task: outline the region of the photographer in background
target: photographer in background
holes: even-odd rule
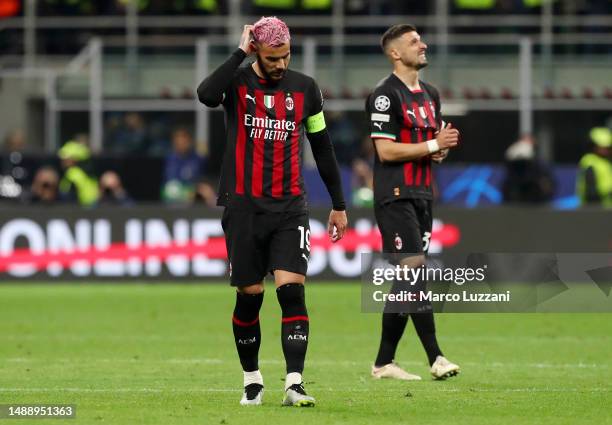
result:
[[[97,202],[99,194],[97,178],[93,172],[93,167],[91,161],[89,148],[83,144],[72,140],[65,143],[60,149],[58,153],[64,173],[59,185],[60,196],[63,200],[70,201],[75,201],[84,206],[92,206]]]
[[[189,204],[193,199],[197,183],[203,172],[204,160],[195,150],[192,135],[186,128],[179,127],[175,129],[172,135],[172,150],[166,158],[164,168],[164,176],[162,186],[162,198],[166,203],[173,204]]]
[[[512,203],[543,204],[552,200],[554,193],[556,183],[549,167],[544,163],[537,159],[534,138],[530,135],[523,135],[521,138],[508,147],[505,153],[505,159],[506,177],[503,183],[502,189],[505,203]]]
[[[21,199],[22,203],[51,205],[59,202],[59,176],[56,170],[50,166],[43,166],[36,171],[30,190],[24,193]]]
[[[590,132],[590,137],[593,144],[591,152],[584,155],[580,160],[577,181],[577,194],[580,200],[581,205],[600,205],[608,208],[612,207],[612,165],[610,160],[610,156],[612,151],[612,133],[608,127],[595,127]]]
[[[98,202],[98,206],[133,206],[134,202],[123,186],[120,176],[115,171],[105,171],[99,179],[99,184],[100,196]]]

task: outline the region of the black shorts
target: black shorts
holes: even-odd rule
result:
[[[280,270],[306,275],[310,248],[310,236],[309,219],[307,211],[282,212],[276,213],[247,211],[225,208],[223,215],[222,222],[230,266],[231,286],[244,286],[261,282],[269,271]]]
[[[383,244],[383,252],[386,258],[393,264],[399,264],[403,258],[427,253],[431,236],[432,226],[432,201],[424,199],[403,199],[384,204],[376,204],[375,209],[375,214],[378,226],[382,236]],[[384,312],[391,313],[419,313],[432,311],[431,301],[418,301],[410,302],[386,302]],[[417,293],[427,290],[426,282],[420,280],[415,284],[394,281],[390,292],[397,293],[404,291]]]
[[[403,199],[384,204],[376,204],[375,209],[375,215],[382,237],[384,254],[393,254],[389,257],[398,258],[397,254],[422,254],[427,253],[432,231],[432,201],[424,199]]]

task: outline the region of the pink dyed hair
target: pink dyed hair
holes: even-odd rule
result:
[[[287,25],[281,20],[276,17],[263,17],[255,23],[252,31],[255,41],[266,44],[272,47],[278,47],[290,41],[290,34]]]

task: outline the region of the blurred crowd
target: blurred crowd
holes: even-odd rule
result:
[[[97,15],[113,15],[124,14],[129,3],[134,2],[139,13],[145,15],[188,15],[197,14],[228,13],[228,0],[50,0],[37,0],[38,14],[44,16]],[[422,15],[435,13],[436,2],[417,0],[344,0],[344,12],[349,15],[384,14],[407,15]],[[550,0],[449,0],[449,12],[456,14],[468,13],[497,14],[520,14],[539,13],[542,4]],[[286,14],[328,14],[333,8],[333,0],[241,0],[241,14],[264,14],[272,12]],[[556,11],[569,11],[582,14],[601,14],[610,13],[610,2],[606,0],[551,0]],[[1,0],[0,5],[0,16],[15,16],[23,13],[23,0]]]
[[[136,201],[124,184],[126,176],[121,167],[101,166],[91,158],[87,137],[75,137],[64,144],[52,163],[34,166],[27,162],[28,149],[23,131],[15,130],[5,135],[2,147],[0,169],[0,198],[17,199],[25,203],[77,203],[88,206],[103,205],[130,206]],[[160,181],[153,190],[164,203],[178,205],[197,204],[214,205],[216,183],[209,178],[218,172],[218,161],[209,162],[209,153],[195,147],[191,129],[166,114],[149,117],[137,112],[107,114],[105,122],[104,154],[117,157],[134,157],[157,158],[162,160]],[[36,0],[37,14],[43,16],[80,16],[123,15],[132,3],[141,15],[189,15],[228,14],[228,0]],[[504,202],[542,204],[550,202],[555,192],[556,182],[552,167],[539,159],[537,142],[533,135],[524,135],[506,149],[504,160],[505,179],[501,189]],[[351,171],[352,202],[357,206],[370,206],[373,201],[373,163],[375,154],[371,141],[355,124],[363,119],[346,113],[329,111],[325,114],[340,166]],[[612,0],[448,0],[450,14],[492,15],[540,13],[543,3],[551,1],[555,14],[612,14]],[[593,147],[578,163],[577,194],[582,203],[607,203],[610,196],[610,126],[593,129],[588,137]],[[344,12],[348,15],[370,15],[391,14],[412,16],[434,14],[437,2],[417,0],[344,0]],[[241,0],[241,14],[253,15],[329,14],[333,8],[334,0]],[[0,18],[23,15],[25,0],[0,0]],[[69,49],[69,43],[84,44],[72,30],[66,30],[60,47],[47,46],[48,40],[40,36],[39,49],[46,51]],[[20,50],[19,43],[4,42],[0,33],[0,46]],[[459,28],[466,32],[483,30],[479,28]],[[187,88],[182,97],[191,98],[192,92]],[[161,97],[171,97],[162,90]]]
[[[181,27],[179,23],[169,27],[147,26],[138,30],[143,37],[186,35],[195,36],[226,33],[225,18],[230,12],[230,0],[36,0],[36,14],[42,17],[55,16],[124,16],[130,5],[134,5],[138,14],[144,16],[219,16],[224,18],[219,24]],[[448,0],[448,14],[455,15],[537,15],[541,13],[543,4],[551,2],[554,15],[591,15],[612,14],[612,3],[608,0]],[[39,28],[37,48],[40,54],[76,54],[93,35],[108,38],[109,44],[118,43],[125,30],[123,23],[116,21],[114,26],[90,26],[70,28]],[[295,15],[330,15],[334,9],[334,0],[241,0],[239,14],[249,16],[272,15],[286,16]],[[437,2],[418,0],[343,0],[343,12],[345,16],[390,15],[418,16],[435,15]],[[451,34],[507,33],[536,34],[541,31],[540,25],[520,26],[507,25],[486,27],[481,25],[470,26],[462,25],[454,26],[455,21],[451,19]],[[21,29],[10,29],[0,32],[0,53],[7,55],[21,55],[25,48]],[[563,53],[609,54],[610,48],[597,42],[576,46],[555,45],[555,51]],[[25,0],[0,0],[0,19],[24,14]],[[291,30],[297,35],[329,34],[331,30],[328,25],[303,27],[297,26]],[[606,33],[609,27],[596,22],[577,25],[570,30],[589,33]],[[357,25],[345,28],[346,34],[380,34],[381,27]],[[476,53],[476,49],[469,46],[451,46],[451,53]],[[152,45],[148,44],[144,50],[151,52],[164,52],[164,45]],[[373,50],[347,46],[347,53],[371,53]],[[562,26],[553,30],[557,33],[565,33],[570,26]],[[504,50],[498,46],[488,46],[495,51]],[[175,51],[179,48],[173,45]]]
[[[135,204],[135,200],[124,185],[121,170],[117,167],[100,167],[100,162],[94,163],[85,135],[66,142],[58,151],[56,157],[34,167],[26,161],[27,151],[23,130],[14,130],[5,137],[0,158],[0,199],[16,201],[25,204],[78,204],[86,207],[103,206],[130,206]],[[178,126],[172,130],[168,147],[163,152],[157,199],[168,205],[187,206],[191,205],[216,206],[216,170],[211,172],[206,156],[197,152],[192,134],[188,127]],[[558,183],[552,166],[539,158],[537,140],[531,135],[524,135],[506,149],[504,157],[504,180],[501,186],[503,202],[509,204],[547,205],[552,201]],[[345,114],[331,112],[328,123],[340,165],[351,172],[352,206],[370,208],[373,204],[373,167],[375,151],[370,139],[361,135],[351,126]],[[598,205],[612,207],[612,132],[608,125],[591,129],[588,135],[589,148],[576,164],[576,199],[580,205]],[[125,154],[140,153],[143,165],[149,155],[141,154],[143,139],[133,135],[121,139],[126,145],[114,153]],[[138,117],[126,117],[126,121],[135,124],[136,134],[145,131]],[[151,178],[150,169],[139,182],[146,185]],[[132,161],[130,167],[139,162]]]
[[[3,145],[2,160],[0,164],[0,198],[11,200],[26,204],[78,204],[85,207],[106,206],[128,207],[134,205],[134,200],[124,185],[119,171],[111,168],[99,170],[94,163],[86,137],[78,137],[68,141],[58,150],[56,158],[49,158],[46,163],[35,168],[30,166],[23,160],[26,153],[23,131],[15,130],[7,136]],[[185,127],[176,127],[172,133],[170,148],[164,157],[159,197],[165,204],[178,206],[197,205],[214,206],[216,202],[215,182],[206,177],[206,158],[196,152],[191,131]]]
[[[222,13],[226,11],[227,1],[223,0],[175,0],[171,1],[165,0],[37,0],[37,14],[43,16],[70,16],[77,15],[81,16],[94,15],[114,15],[125,14],[130,2],[134,2],[139,13],[144,14],[184,14]],[[0,16],[10,16],[23,14],[24,8],[24,0],[1,0],[0,5]]]

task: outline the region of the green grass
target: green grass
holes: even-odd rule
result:
[[[263,407],[240,408],[242,376],[231,333],[230,319],[234,298],[231,288],[224,285],[111,285],[49,286],[16,284],[0,287],[0,403],[60,403],[77,405],[77,419],[52,422],[72,424],[249,424],[471,424],[611,424],[612,386],[612,316],[601,314],[441,314],[437,316],[438,336],[446,356],[462,366],[462,375],[442,383],[429,380],[425,355],[410,323],[396,357],[409,371],[424,376],[421,382],[408,383],[370,380],[369,369],[378,346],[380,316],[360,313],[360,287],[352,284],[311,284],[306,291],[312,330],[305,373],[308,391],[319,401],[314,409],[280,408],[285,367],[279,342],[280,312],[272,287],[268,291],[261,316],[263,339],[260,361],[267,389]],[[24,420],[13,423],[42,423]]]

